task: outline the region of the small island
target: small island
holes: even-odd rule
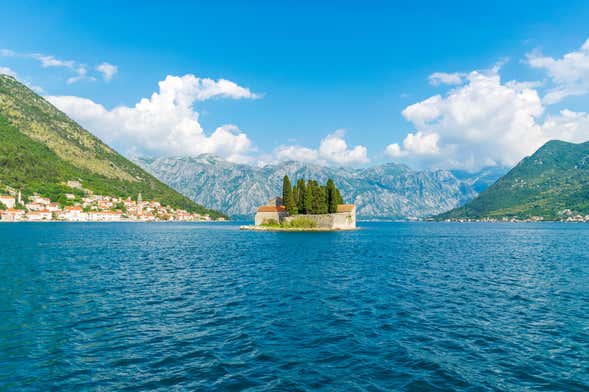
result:
[[[255,216],[255,226],[241,226],[240,230],[273,231],[327,231],[350,230],[356,229],[356,207],[352,204],[345,204],[339,190],[330,178],[325,185],[321,185],[316,181],[299,179],[293,187],[288,176],[284,175],[282,197],[276,197],[270,200],[264,205],[259,207]]]

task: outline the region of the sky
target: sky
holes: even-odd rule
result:
[[[421,2],[415,5],[390,2],[269,2],[258,1],[202,2],[121,2],[27,1],[3,1],[0,29],[0,72],[10,74],[34,89],[115,149],[128,156],[174,156],[213,153],[235,162],[261,165],[292,159],[328,165],[360,167],[387,162],[400,162],[416,168],[438,168],[476,171],[489,166],[512,166],[552,138],[581,143],[589,139],[589,2],[497,1],[481,5],[470,2]]]

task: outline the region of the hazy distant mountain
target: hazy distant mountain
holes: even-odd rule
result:
[[[523,159],[519,164],[474,200],[462,207],[448,212],[440,216],[441,219],[482,218],[488,217],[493,218],[511,217],[524,218],[535,216],[541,216],[545,219],[559,219],[563,210],[570,210],[574,214],[589,215],[589,142],[576,144],[560,141],[552,141],[547,143],[531,156]]]
[[[472,187],[477,193],[481,193],[496,182],[500,178],[508,172],[511,168],[503,167],[487,167],[476,173],[470,173],[465,171],[455,170],[450,171],[459,180],[464,182]]]
[[[391,163],[360,169],[333,168],[291,161],[259,168],[247,165],[230,163],[218,157],[206,154],[195,157],[172,157],[153,159],[136,159],[137,163],[174,188],[197,202],[225,212],[231,215],[252,215],[260,204],[272,197],[281,193],[282,178],[287,173],[292,180],[313,177],[324,183],[329,177],[333,179],[342,192],[344,199],[357,205],[359,216],[365,218],[419,218],[433,215],[452,209],[474,198],[477,194],[475,187],[477,175],[468,176],[464,174],[461,181],[448,170],[422,171],[415,171],[403,165]]]

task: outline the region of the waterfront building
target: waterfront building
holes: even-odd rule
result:
[[[10,209],[15,207],[16,201],[14,197],[7,195],[0,195],[0,202],[6,206],[6,208]]]
[[[25,212],[26,211],[10,208],[0,213],[2,214],[0,216],[1,221],[8,222],[13,222],[20,221],[22,220],[25,213]]]
[[[88,215],[87,213],[83,211],[82,207],[78,206],[66,206],[61,216],[64,219],[68,221],[87,221],[88,219]]]

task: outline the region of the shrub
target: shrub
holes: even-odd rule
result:
[[[301,217],[296,217],[298,218],[294,218],[288,222],[284,222],[285,227],[300,228],[313,228],[317,227],[317,223],[314,221],[307,218]]]
[[[261,226],[270,227],[280,227],[281,225],[274,219],[267,219],[262,222]]]

